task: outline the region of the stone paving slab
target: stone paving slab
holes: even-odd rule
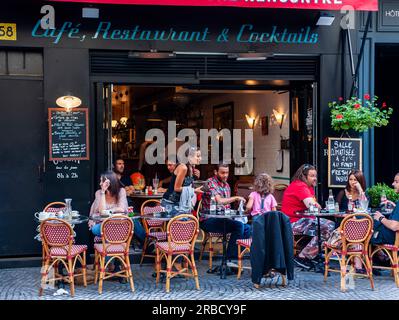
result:
[[[58,296],[52,296],[56,289],[46,289],[42,297],[38,297],[38,292],[40,280],[40,268],[0,269],[0,300],[139,300],[250,300],[382,300],[399,300],[399,288],[396,288],[393,278],[387,272],[382,276],[375,277],[375,291],[371,290],[369,280],[365,278],[355,278],[355,288],[342,293],[339,288],[339,275],[334,273],[329,276],[327,282],[323,282],[323,275],[319,273],[307,272],[296,269],[295,279],[289,282],[287,287],[281,287],[281,277],[267,278],[260,289],[254,288],[250,278],[250,272],[246,270],[239,281],[235,276],[229,276],[224,280],[214,274],[207,274],[207,261],[202,262],[198,265],[201,290],[196,290],[193,279],[175,278],[171,280],[171,293],[165,293],[163,282],[156,289],[155,280],[152,276],[153,269],[152,265],[133,265],[132,268],[136,292],[132,293],[128,284],[121,284],[117,281],[105,281],[102,295],[98,294],[97,285],[89,285],[86,289],[82,286],[76,286],[74,299],[68,295]],[[65,289],[69,291],[68,284]]]

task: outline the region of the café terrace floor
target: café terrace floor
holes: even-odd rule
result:
[[[322,274],[295,269],[295,279],[289,283],[287,287],[281,287],[281,278],[278,276],[272,279],[268,278],[260,289],[255,289],[252,284],[249,270],[245,270],[240,281],[232,275],[223,280],[215,274],[207,274],[207,260],[198,263],[201,290],[196,291],[193,279],[175,278],[171,280],[171,293],[165,293],[163,282],[157,289],[155,285],[155,278],[152,277],[153,265],[146,264],[141,267],[136,263],[132,267],[136,292],[132,293],[128,284],[121,284],[117,281],[105,281],[102,295],[98,294],[97,285],[92,284],[85,288],[81,286],[76,286],[74,299],[68,295],[54,296],[56,289],[46,289],[42,297],[37,296],[40,280],[40,268],[0,269],[0,300],[134,300],[280,300],[399,300],[399,289],[395,285],[393,279],[385,270],[381,276],[375,276],[375,291],[371,290],[369,280],[365,278],[355,278],[354,288],[342,293],[339,288],[339,275],[333,272],[325,284]],[[68,284],[64,288],[69,291]],[[246,259],[246,264],[250,263]]]

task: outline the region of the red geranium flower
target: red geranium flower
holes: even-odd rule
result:
[[[383,102],[382,107],[382,109],[385,109],[387,106],[386,102]]]
[[[365,94],[364,98],[367,100],[370,100],[370,95],[369,94]]]
[[[357,104],[354,105],[355,110],[356,109],[358,109],[362,106],[361,105],[357,103]]]
[[[339,101],[343,101],[343,97],[339,97]]]
[[[343,119],[343,115],[342,114],[338,114],[336,117],[336,119]]]

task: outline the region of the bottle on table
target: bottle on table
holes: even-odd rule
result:
[[[327,210],[330,212],[334,212],[335,210],[335,203],[333,193],[331,189],[329,191],[329,195],[327,203]]]
[[[348,195],[348,211],[349,213],[353,213],[354,211],[354,204],[352,199],[352,195]]]
[[[211,197],[210,206],[210,214],[216,214],[216,201],[215,196],[213,196]]]

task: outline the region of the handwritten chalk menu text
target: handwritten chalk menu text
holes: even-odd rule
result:
[[[88,108],[78,108],[68,111],[58,108],[48,108],[49,130],[49,161],[60,160],[89,160],[89,144],[88,121]]]
[[[345,187],[347,182],[350,171],[357,169],[362,170],[362,139],[342,138],[328,138],[328,187]]]

